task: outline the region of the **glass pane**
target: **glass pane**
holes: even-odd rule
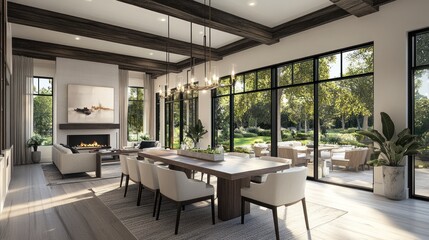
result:
[[[229,151],[230,143],[230,97],[228,96],[216,98],[215,99],[214,113],[215,115],[215,133],[214,131],[215,137],[215,146],[223,145],[225,151]]]
[[[235,79],[234,92],[237,93],[243,92],[244,88],[244,76],[242,75],[237,75]]]
[[[311,82],[313,81],[313,60],[309,59],[311,60],[308,60],[296,63],[293,64],[293,84],[297,84]]]
[[[172,148],[171,136],[172,136],[171,126],[172,118],[171,120],[172,112],[172,103],[169,103],[165,104],[165,142],[165,147]]]
[[[415,89],[414,102],[414,133],[421,137],[421,154],[416,156],[415,157],[415,194],[429,197],[429,184],[427,180],[429,176],[429,68],[425,69],[414,71],[414,85]]]
[[[37,94],[39,93],[38,90],[39,92],[38,85],[39,79],[37,78],[33,78],[33,94]]]
[[[326,56],[319,59],[318,63],[319,65],[319,70],[318,68],[319,74],[319,80],[323,80],[328,79],[337,78],[341,77],[341,64],[340,59],[341,61],[341,56],[340,54],[336,54],[334,55]]]
[[[416,50],[415,54],[416,58],[416,66],[427,65],[429,64],[429,33],[427,32],[425,33],[424,33],[416,35]]]
[[[343,53],[342,59],[343,63],[342,68],[343,76],[351,76],[359,74],[369,73],[373,72],[373,62],[374,58],[373,51],[373,46],[362,48]]]
[[[129,87],[128,90],[128,100],[137,100],[137,89],[132,87]]]
[[[252,73],[249,73],[245,74],[245,92],[255,90],[256,86],[256,75],[253,71]]]
[[[264,70],[258,71],[258,84],[257,88],[259,89],[263,89],[270,88],[271,86],[271,70],[269,69]]]
[[[39,78],[39,94],[51,95],[52,93],[52,79],[43,78]]]
[[[230,93],[230,79],[229,77],[227,78],[223,78],[219,80],[220,85],[221,86],[217,88],[217,93],[218,97],[220,95],[225,95]]]
[[[286,66],[279,67],[278,70],[278,86],[284,86],[292,84],[292,65],[284,65]]]
[[[180,101],[175,101],[173,107],[173,145],[173,149],[179,149],[180,147],[180,117],[181,119],[180,112]]]
[[[283,89],[278,90],[279,98],[279,127],[280,131],[278,131],[278,156],[290,159],[292,159],[293,166],[307,165],[308,162],[308,175],[313,177],[313,160],[311,157],[311,148],[313,148],[314,123],[314,106],[313,85],[303,85],[305,86],[300,86]]]
[[[143,102],[144,98],[144,89],[142,88],[137,88],[137,100],[142,100]]]
[[[34,133],[42,136],[45,140],[41,145],[52,145],[53,127],[52,129],[53,123],[53,115],[52,111],[53,107],[52,102],[52,96],[33,96],[33,129]]]
[[[143,101],[133,100],[132,100],[128,102],[128,115],[127,119],[128,123],[128,141],[133,142],[141,141],[144,134],[143,131],[143,120],[144,106]],[[133,92],[137,93],[137,88],[132,88],[131,92]]]
[[[256,143],[270,144],[271,140],[271,91],[261,91],[252,93],[237,95],[234,98],[234,151],[240,151],[249,152]]]
[[[371,159],[376,159],[373,144],[367,139],[356,133],[356,130],[373,128],[374,95],[373,86],[373,76],[338,81],[321,83],[318,90],[319,108],[319,147],[318,155],[321,162],[319,178],[326,181],[348,185],[357,186],[371,189],[373,186],[373,170],[365,163]],[[342,160],[347,158],[349,161]]]

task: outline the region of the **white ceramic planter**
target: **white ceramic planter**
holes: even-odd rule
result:
[[[401,167],[383,166],[383,173],[384,191],[384,195],[388,198],[394,200],[402,200],[406,198],[405,187],[405,169],[402,165]]]
[[[180,150],[180,149],[176,151],[178,155],[187,156],[204,160],[213,161],[223,161],[224,159],[224,154],[215,154],[203,153],[191,151],[185,150]]]
[[[35,151],[31,152],[31,155],[33,163],[39,163],[41,160],[41,152],[39,151]]]

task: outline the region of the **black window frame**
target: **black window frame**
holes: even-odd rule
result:
[[[39,76],[33,76],[33,80],[32,85],[33,85],[36,78],[38,83],[37,90],[38,93],[33,92],[35,91],[31,91],[33,96],[32,102],[33,100],[34,102],[34,96],[51,97],[52,99],[52,105],[51,109],[52,113],[51,119],[52,117],[52,144],[44,145],[41,146],[52,146],[55,141],[54,130],[55,123],[54,112],[54,79],[53,77]],[[47,79],[51,81],[51,94],[40,94],[40,79]],[[34,128],[34,118],[33,120],[33,130]],[[33,106],[33,112],[34,110],[34,104]]]

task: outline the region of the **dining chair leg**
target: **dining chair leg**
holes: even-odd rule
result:
[[[153,217],[155,217],[156,209],[157,202],[159,195],[159,190],[158,188],[155,192],[155,198],[153,212]]]
[[[121,173],[120,187],[122,187],[123,177],[124,177],[124,173]]]
[[[129,175],[127,175],[125,181],[125,189],[124,196],[125,198],[127,193],[129,182]]]
[[[179,234],[178,233],[178,230],[180,218],[180,216],[182,209],[182,204],[183,203],[179,202],[177,204],[177,211],[176,220],[175,231],[175,235]]]
[[[307,211],[305,198],[303,198],[302,201],[302,203],[304,214],[306,225],[306,229],[308,230],[310,229],[309,226]]]
[[[140,206],[141,201],[141,197],[143,186],[141,183],[137,183],[139,184],[138,192],[137,205],[138,206]]]
[[[215,225],[215,206],[214,199],[214,195],[212,195],[211,198],[211,205],[212,221],[213,225]]]
[[[211,175],[209,174],[207,174],[207,184],[210,184],[210,179]]]
[[[280,239],[279,235],[278,220],[277,211],[277,207],[274,206],[272,209],[273,217],[274,225],[275,229],[276,239],[278,240]]]
[[[203,181],[204,174],[205,173],[201,172],[201,181]]]
[[[241,197],[241,224],[244,224],[244,215],[245,201],[243,197]]]
[[[162,199],[162,195],[160,194],[159,194],[158,204],[157,213],[156,220],[160,219],[159,218],[161,203]]]

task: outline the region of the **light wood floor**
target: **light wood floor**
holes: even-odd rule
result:
[[[114,183],[119,183],[119,179],[110,179],[80,183],[67,184],[55,186],[47,186],[40,165],[29,165],[25,166],[15,167],[13,179],[3,212],[0,216],[0,239],[109,239],[135,239],[107,208],[88,189]],[[345,215],[324,225],[316,227],[311,226],[311,216],[309,216],[311,232],[300,236],[295,236],[296,239],[423,239],[429,239],[429,202],[416,200],[392,201],[368,192],[326,184],[308,181],[307,185],[306,196],[307,201],[347,211]]]

